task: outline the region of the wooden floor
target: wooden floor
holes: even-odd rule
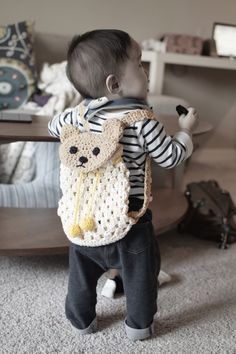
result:
[[[41,209],[31,208],[26,209],[22,208],[0,208],[0,223],[1,227],[0,236],[0,255],[36,255],[59,254],[67,253],[69,243],[63,232],[60,219],[57,215],[56,209],[52,208],[45,208]],[[164,232],[176,226],[183,217],[187,209],[187,200],[181,192],[171,189],[160,189],[154,194],[154,198],[151,204],[151,208],[153,212],[153,222],[156,233]]]

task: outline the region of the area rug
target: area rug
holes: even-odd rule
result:
[[[68,256],[20,257],[0,257],[0,354],[45,354],[49,353],[74,354],[137,354],[150,354],[154,353],[167,354],[236,354],[236,243],[227,250],[220,250],[215,243],[197,239],[192,236],[172,231],[160,236],[159,240],[162,257],[162,269],[172,275],[172,281],[160,288],[158,300],[158,312],[155,319],[155,333],[153,337],[147,340],[135,342],[130,341],[126,336],[124,325],[124,319],[126,314],[125,299],[124,295],[114,299],[107,299],[99,294],[106,279],[104,275],[99,281],[97,290],[98,294],[97,312],[99,329],[97,333],[84,336],[78,335],[74,332],[64,316],[64,301],[67,288],[68,266]]]

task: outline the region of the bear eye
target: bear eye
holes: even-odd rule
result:
[[[69,150],[70,153],[72,154],[76,154],[78,150],[79,149],[75,146],[71,146]]]
[[[100,152],[100,149],[97,147],[95,147],[92,152],[96,157]]]

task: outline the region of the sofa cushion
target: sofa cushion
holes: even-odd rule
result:
[[[15,24],[4,26],[0,26],[0,109],[10,109],[19,107],[25,102],[26,102],[35,90],[36,86],[36,77],[35,62],[33,48],[33,23],[31,22],[23,21]]]
[[[36,165],[34,156],[35,144],[34,142],[25,142],[20,141],[7,144],[0,144],[0,183],[9,184],[13,184],[30,182],[35,176]]]
[[[35,151],[36,175],[34,180],[29,183],[7,184],[0,184],[0,206],[5,207],[39,208],[57,207],[59,198],[60,198],[61,194],[59,182],[59,175],[60,163],[58,151],[59,143],[49,142],[35,142]]]

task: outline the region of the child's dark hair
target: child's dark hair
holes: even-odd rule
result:
[[[120,64],[124,62],[128,59],[128,51],[131,46],[131,38],[128,33],[120,30],[108,29],[104,29],[102,30],[94,30],[74,37],[71,42],[67,54],[67,76],[79,93],[84,97],[97,98],[105,95],[106,83],[107,76],[111,74],[119,75]]]

